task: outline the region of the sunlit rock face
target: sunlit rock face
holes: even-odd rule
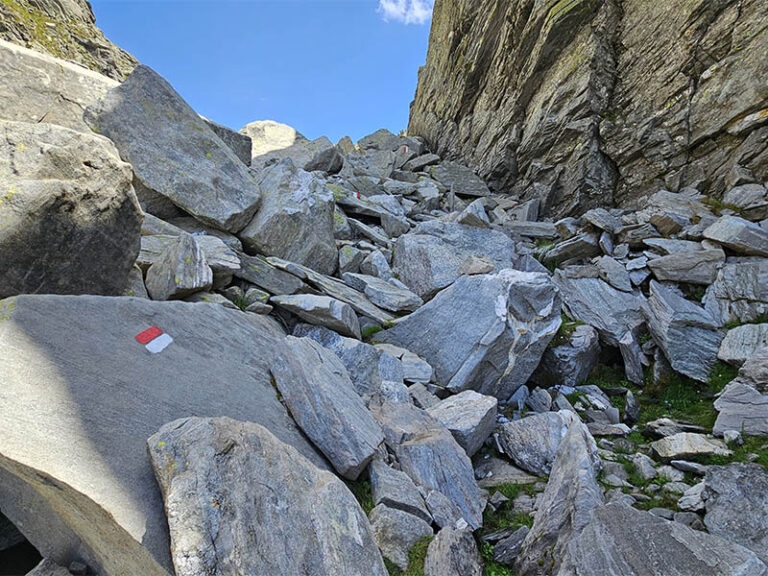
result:
[[[502,1],[437,0],[435,7],[428,56],[411,110],[409,134],[425,137],[436,153],[468,162],[496,191],[527,197],[542,197],[545,208],[557,215],[577,215],[594,206],[612,203],[631,205],[662,187],[675,191],[691,186],[721,196],[729,187],[728,177],[736,165],[751,170],[760,182],[768,176],[767,145],[768,87],[749,79],[765,76],[768,64],[764,57],[768,36],[763,26],[765,6],[758,0],[717,2],[655,3],[642,0]]]

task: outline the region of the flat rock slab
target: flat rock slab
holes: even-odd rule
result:
[[[768,324],[747,324],[729,330],[722,341],[718,353],[718,359],[736,366],[740,366],[744,364],[746,360],[758,351],[768,346]]]
[[[537,366],[549,342],[561,324],[559,294],[547,274],[503,270],[495,275],[463,276],[451,286],[392,328],[377,334],[374,340],[403,347],[422,356],[434,367],[436,379],[439,384],[457,392],[469,389],[506,400],[513,392],[527,381]]]
[[[432,518],[428,511],[421,493],[408,475],[387,465],[379,460],[373,460],[369,468],[369,475],[371,486],[371,492],[376,505],[383,504],[390,508],[398,509],[418,517],[428,523],[432,523]]]
[[[371,528],[361,508],[345,484],[331,473],[318,468],[291,446],[280,441],[267,429],[259,425],[225,418],[188,418],[168,423],[147,441],[152,464],[163,495],[171,537],[171,547],[176,576],[198,576],[204,574],[298,574],[320,576],[335,573],[364,576],[386,576],[386,570],[373,538]]]
[[[259,187],[241,160],[209,127],[163,78],[146,66],[139,65],[123,83],[109,91],[103,99],[86,109],[85,120],[94,131],[110,138],[116,145],[122,157],[133,165],[136,177],[144,187],[171,200],[174,204],[204,222],[218,228],[233,232],[240,230],[248,223],[254,214],[261,198]]]
[[[146,453],[146,439],[168,422],[194,414],[224,416],[262,424],[315,463],[326,468],[327,463],[301,433],[281,403],[271,382],[269,362],[285,350],[283,332],[274,321],[214,304],[152,301],[134,298],[83,296],[21,296],[0,301],[0,365],[2,418],[0,424],[0,507],[15,524],[25,526],[26,536],[44,556],[67,564],[70,550],[88,550],[88,564],[107,575],[122,574],[165,575],[171,569],[167,523],[158,489]],[[155,325],[174,341],[155,355],[134,338]]]
[[[270,303],[278,306],[294,314],[309,323],[326,327],[343,335],[361,339],[359,322],[355,312],[350,305],[327,296],[308,294],[297,294],[277,296],[270,299]]]
[[[618,574],[641,574],[651,576],[691,575],[712,576],[763,576],[768,573],[766,566],[754,553],[745,548],[704,532],[691,529],[679,522],[670,521],[616,502],[608,504],[596,510],[589,524],[570,542],[558,576],[614,576]]]
[[[0,298],[22,293],[91,294],[119,295],[125,289],[139,248],[142,213],[131,183],[133,176],[130,166],[121,160],[113,144],[102,137],[44,123],[36,124],[0,120],[0,261],[2,265],[0,276]]]
[[[676,459],[685,459],[697,456],[708,455],[714,455],[727,456],[731,455],[731,451],[727,449],[725,445],[722,441],[710,438],[700,434],[688,432],[683,432],[654,441],[649,445],[658,458],[666,461]]]
[[[286,354],[277,356],[271,364],[271,371],[283,402],[301,429],[329,460],[339,474],[354,481],[367,466],[378,447],[384,440],[381,429],[357,393],[340,359],[332,352],[310,338],[296,338],[289,335],[285,341]]]
[[[757,224],[736,216],[724,216],[702,232],[704,237],[720,244],[740,254],[768,257],[768,231],[764,230]]]
[[[729,383],[714,403],[714,407],[718,412],[718,416],[713,428],[713,434],[721,436],[728,430],[736,431],[743,435],[768,436],[768,394],[762,394],[753,387],[744,383],[741,378]]]
[[[423,301],[419,296],[407,289],[397,286],[390,282],[380,278],[363,274],[347,273],[342,275],[346,284],[366,295],[372,303],[386,310],[396,313],[403,313],[413,311],[423,305]]]

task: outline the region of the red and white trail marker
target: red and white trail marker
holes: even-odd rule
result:
[[[161,352],[169,345],[173,342],[173,338],[169,335],[164,333],[157,326],[153,326],[143,331],[135,336],[136,341],[145,346],[145,347],[150,353],[155,354]]]

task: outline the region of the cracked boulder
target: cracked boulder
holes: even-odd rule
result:
[[[386,576],[387,572],[374,540],[374,534],[365,515],[347,486],[330,472],[319,469],[291,446],[281,441],[262,425],[223,418],[187,418],[166,424],[147,441],[155,476],[162,492],[171,538],[171,550],[176,576],[225,573],[238,574],[300,574],[322,576],[332,573],[366,576]]]
[[[503,270],[495,275],[463,276],[429,302],[391,328],[376,335],[374,340],[403,347],[423,357],[434,368],[437,382],[455,392],[470,389],[505,400],[518,388],[526,383],[538,365],[544,351],[560,326],[560,295],[547,274]]]

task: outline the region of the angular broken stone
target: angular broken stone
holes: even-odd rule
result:
[[[285,341],[286,353],[273,361],[270,368],[283,402],[301,429],[328,459],[339,474],[348,479],[355,480],[366,467],[383,440],[382,431],[355,390],[343,365],[337,356],[311,339],[288,336]]]
[[[423,170],[428,167],[438,163],[441,160],[439,155],[429,153],[419,156],[408,161],[403,165],[402,170],[414,172],[418,172]]]
[[[494,561],[508,566],[512,566],[521,548],[524,541],[528,534],[529,530],[528,526],[524,526],[512,532],[512,534],[501,540],[494,546],[493,555]]]
[[[607,344],[615,346],[628,330],[635,328],[644,322],[643,309],[646,305],[646,298],[638,291],[630,293],[619,291],[597,278],[573,278],[568,276],[568,269],[555,271],[553,279],[560,291],[565,309],[569,317],[576,319],[596,328]]]
[[[701,434],[686,432],[682,432],[674,435],[665,437],[651,443],[650,446],[658,458],[666,461],[674,459],[684,459],[704,455],[713,455],[728,456],[732,454],[726,447],[722,441],[709,438]]]
[[[715,402],[714,407],[718,412],[718,416],[713,428],[713,434],[721,436],[727,431],[735,431],[748,436],[768,436],[768,394],[762,394],[754,388],[744,383],[742,379],[738,378],[727,385]]]
[[[149,267],[146,276],[146,288],[153,300],[165,300],[182,298],[191,294],[209,289],[213,282],[213,273],[208,264],[202,249],[193,236],[185,234],[178,237],[175,242],[169,245],[156,262]]]
[[[599,244],[599,239],[598,235],[583,233],[557,244],[551,249],[544,254],[543,259],[544,263],[558,263],[567,261],[588,259],[601,254],[601,250]]]
[[[481,199],[477,199],[469,204],[457,217],[456,220],[460,224],[482,228],[486,228],[490,227],[490,222]]]
[[[179,576],[191,576],[228,572],[242,574],[303,574],[320,576],[340,570],[346,574],[386,576],[387,572],[375,544],[373,532],[361,508],[345,484],[329,472],[319,469],[292,447],[282,442],[261,425],[222,418],[187,418],[169,423],[147,441],[153,468],[163,495],[170,533],[175,572]]]
[[[374,416],[383,429],[387,445],[396,456],[401,468],[415,483],[428,491],[433,491],[446,501],[447,508],[454,510],[473,528],[479,528],[482,524],[482,512],[485,503],[474,478],[471,461],[447,429],[435,420],[426,412],[408,404],[385,403],[372,409]],[[443,525],[438,519],[428,496],[427,506],[438,525]]]
[[[277,268],[264,259],[259,257],[253,257],[242,254],[238,254],[241,264],[241,268],[234,273],[235,277],[240,278],[276,295],[294,294],[303,290],[307,287],[300,279],[293,275]]]
[[[363,293],[376,305],[391,312],[401,313],[416,310],[423,304],[423,300],[411,291],[397,286],[393,283],[373,276],[351,273],[344,273],[343,278],[346,284]]]
[[[395,243],[393,251],[393,268],[400,280],[421,297],[427,299],[452,283],[463,273],[462,268],[471,257],[481,257],[490,261],[496,269],[514,268],[515,244],[509,237],[498,231],[467,226],[456,223],[434,221],[420,224],[408,233],[400,237]]]
[[[542,565],[556,575],[566,548],[571,540],[578,535],[591,518],[592,512],[604,503],[602,490],[596,479],[600,469],[600,462],[594,440],[584,426],[574,418],[569,424],[560,444],[546,488],[538,503],[533,525],[525,539],[515,563],[515,571],[525,574],[538,574]]]
[[[0,120],[0,255],[0,298],[23,293],[99,294],[118,295],[125,289],[139,249],[142,212],[131,184],[132,176],[131,167],[121,160],[115,147],[105,138],[43,123],[33,124]]]
[[[558,386],[567,386],[574,387],[584,383],[598,362],[600,350],[598,333],[593,327],[585,325],[577,325],[565,341],[554,346],[550,345],[544,353],[540,364],[532,378],[536,382],[545,387]]]
[[[734,576],[745,575],[766,576],[768,569],[755,554],[747,549],[706,533],[692,529],[679,522],[672,522],[618,502],[613,502],[595,510],[592,516],[577,536],[567,544],[567,550],[558,574],[565,576],[612,576],[616,574],[646,574],[650,576],[668,576],[674,574],[695,574],[710,576]]]
[[[234,232],[243,228],[255,213],[261,197],[258,185],[251,176],[248,169],[230,148],[223,142],[162,77],[148,67],[139,65],[124,82],[108,92],[103,99],[86,110],[84,117],[89,126],[97,133],[105,135],[115,143],[122,157],[132,164],[136,179],[146,188],[165,197],[191,215],[215,227]]]
[[[768,324],[747,324],[729,330],[722,341],[717,355],[718,359],[736,366],[741,366],[750,357],[758,351],[768,346]]]
[[[663,256],[649,261],[648,266],[658,281],[663,282],[667,281],[710,286],[715,280],[719,269],[725,262],[725,254],[722,249],[716,248],[674,253],[667,256]]]
[[[307,294],[297,294],[295,295],[287,295],[275,296],[270,299],[270,303],[274,304],[294,314],[309,323],[326,327],[341,334],[359,339],[361,338],[359,322],[354,310],[347,304],[326,296]]]
[[[677,372],[701,382],[707,382],[710,372],[717,360],[717,352],[723,337],[716,323],[706,310],[687,300],[670,289],[652,280],[650,287],[650,297],[645,311],[650,332],[657,345],[661,348],[673,369]]]
[[[707,290],[703,299],[704,306],[720,325],[732,322],[750,322],[768,313],[768,260],[760,258],[737,262],[727,263],[719,272],[715,281]]]
[[[421,493],[410,478],[404,473],[389,466],[378,460],[373,460],[369,468],[369,474],[373,499],[376,505],[383,504],[390,508],[402,510],[418,517],[428,523],[432,523],[432,518],[428,511]]]
[[[768,257],[768,231],[763,230],[759,225],[735,216],[723,216],[713,224],[703,231],[704,237],[720,244],[740,254]]]
[[[483,576],[483,566],[474,536],[470,530],[447,527],[440,530],[435,538],[429,545],[424,565],[424,576]]]
[[[214,288],[228,285],[231,281],[234,273],[240,270],[241,264],[238,254],[228,247],[220,238],[210,235],[192,235],[195,241],[199,246],[213,274],[213,280]],[[179,236],[187,236],[186,232],[181,231],[174,235],[145,235],[141,237],[141,249],[136,263],[145,270],[160,259],[164,252],[171,246],[177,244]]]
[[[706,509],[704,523],[709,533],[752,550],[763,562],[768,564],[768,517],[765,512],[768,508],[768,473],[759,464],[733,463],[727,466],[710,466],[705,475],[703,497]]]
[[[500,428],[499,441],[506,455],[519,467],[537,476],[544,476],[550,473],[561,442],[568,430],[569,425],[578,419],[573,414],[565,411],[559,412],[549,412],[537,414],[502,424]]]
[[[478,485],[483,488],[489,488],[499,486],[503,484],[531,484],[538,481],[537,477],[529,474],[517,467],[499,458],[490,457],[478,460],[475,467],[475,476],[478,480]]]
[[[239,234],[247,251],[270,256],[275,256],[304,265],[325,274],[332,274],[337,268],[338,254],[333,233],[333,218],[334,210],[333,195],[315,175],[297,169],[287,160],[265,170],[259,181],[263,196],[261,205],[255,217]]]
[[[442,162],[428,171],[433,178],[442,184],[447,188],[451,189],[455,195],[459,196],[482,197],[490,195],[490,191],[484,181],[479,177],[469,168],[461,164],[454,162]]]
[[[504,270],[494,275],[464,276],[425,305],[395,326],[376,335],[375,340],[403,347],[424,357],[434,369],[437,383],[456,392],[470,389],[504,400],[526,382],[536,368],[547,345],[561,324],[559,295],[547,274]]]
[[[369,519],[375,540],[384,557],[403,571],[408,567],[408,554],[410,550],[416,543],[424,538],[433,536],[432,526],[418,517],[398,509],[390,508],[383,504],[379,504],[370,512]]]
[[[471,457],[479,450],[495,428],[498,402],[496,398],[483,395],[471,390],[467,390],[444,400],[427,409],[428,413],[448,429],[462,448],[466,451],[467,455]]]
[[[632,285],[629,274],[624,266],[610,256],[602,256],[597,263],[599,277],[612,286],[617,289],[624,292],[632,292]]]
[[[546,222],[535,222],[513,221],[505,224],[504,228],[513,234],[530,238],[543,239],[555,239],[558,235],[557,230],[554,224]]]

